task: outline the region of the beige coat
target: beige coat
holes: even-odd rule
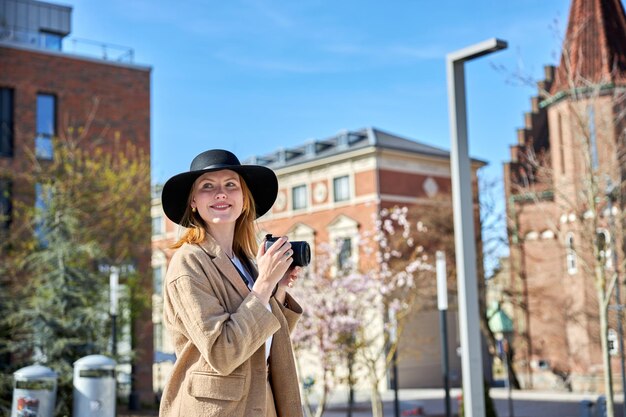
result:
[[[164,323],[172,338],[177,358],[170,377],[164,389],[160,409],[160,417],[209,417],[213,416],[244,417],[264,417],[266,413],[266,391],[267,369],[265,353],[265,341],[273,334],[273,340],[270,353],[270,375],[278,417],[299,417],[303,415],[290,335],[302,312],[301,307],[288,295],[284,307],[272,297],[270,301],[272,312],[248,289],[235,267],[209,235],[206,241],[199,245],[186,244],[177,250],[170,263],[164,285]]]

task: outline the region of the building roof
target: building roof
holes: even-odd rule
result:
[[[248,158],[244,163],[264,165],[273,169],[286,167],[341,154],[347,152],[370,147],[402,151],[446,159],[450,157],[449,151],[395,135],[372,127],[352,131],[344,130],[329,138],[310,140],[300,145],[288,148],[281,148],[274,152],[265,155]]]
[[[590,82],[596,84],[626,84],[626,17],[621,0],[572,0],[565,40],[563,45],[561,59],[554,82],[549,93],[553,94],[575,87],[583,87]]]

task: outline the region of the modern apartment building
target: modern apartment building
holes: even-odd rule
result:
[[[71,31],[72,7],[32,0],[0,0],[0,168],[10,173],[24,168],[32,155],[43,164],[54,158],[53,138],[60,136],[72,129],[82,129],[88,124],[105,152],[113,152],[114,144],[128,141],[145,154],[150,156],[150,67],[133,63],[131,48],[120,50],[99,42],[91,51],[87,47],[78,54],[67,38]],[[132,363],[132,389],[139,401],[152,403],[154,399],[152,385],[152,326],[149,310],[138,316],[132,327],[135,333],[136,355]],[[10,228],[15,201],[36,201],[35,192],[9,175],[0,178],[0,209],[3,221],[0,228]],[[150,228],[147,218],[145,232],[141,239],[144,243],[134,249],[132,264],[151,289],[150,244]],[[137,200],[150,204],[150,179],[148,174],[144,183],[137,186]]]

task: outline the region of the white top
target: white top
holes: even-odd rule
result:
[[[237,268],[246,279],[248,287],[251,290],[254,283],[253,279],[246,268],[245,268],[243,264],[236,255],[231,259],[231,260]],[[270,352],[273,336],[270,336],[267,340],[265,344],[266,360],[269,358]],[[271,307],[269,303],[266,306],[271,313]]]

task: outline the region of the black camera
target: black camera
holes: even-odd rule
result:
[[[310,262],[310,246],[307,242],[303,241],[290,241],[292,253],[293,261],[292,266],[299,266],[303,267],[308,265]],[[266,235],[265,249],[266,251],[273,243],[279,239],[278,237],[274,237],[270,234]]]

